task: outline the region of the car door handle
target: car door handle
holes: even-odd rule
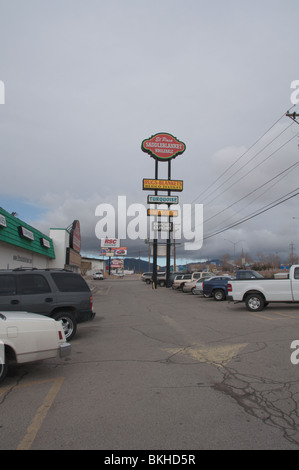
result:
[[[45,298],[45,302],[53,302],[53,298]]]
[[[19,300],[15,299],[16,300],[11,300],[11,304],[19,304]]]

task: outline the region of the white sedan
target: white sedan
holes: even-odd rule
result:
[[[64,331],[61,322],[43,315],[25,312],[10,312],[2,311],[0,314],[0,382],[6,377],[9,361],[13,361],[19,363],[23,363],[36,361],[58,357],[64,357],[70,354],[71,350],[71,345],[66,342]]]
[[[104,278],[103,273],[101,272],[97,272],[93,274],[93,279],[96,280],[103,280]]]

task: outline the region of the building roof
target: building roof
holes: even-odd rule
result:
[[[52,239],[36,229],[6,211],[0,206],[0,242],[3,242],[20,247],[26,250],[40,254],[50,258],[55,258],[55,254]]]

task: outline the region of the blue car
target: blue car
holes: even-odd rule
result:
[[[236,278],[232,276],[217,276],[205,281],[204,281],[202,286],[202,290],[204,297],[214,297],[214,299],[218,301],[222,301],[226,299],[227,295],[227,284],[229,280],[232,280]]]

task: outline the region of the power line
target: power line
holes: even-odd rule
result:
[[[286,145],[298,135],[296,134],[274,151],[267,157],[250,170],[236,181],[229,186],[207,203],[208,205],[212,202],[218,197],[228,190],[233,186],[239,182],[249,174],[270,158],[282,148]],[[215,189],[218,190],[222,186],[234,176],[242,170],[255,158],[261,153],[275,140],[284,132],[290,127],[294,124],[292,123],[277,136],[262,149],[247,162],[243,167],[239,169],[225,181],[217,188]],[[205,200],[204,198],[203,201]]]
[[[203,237],[203,240],[210,238],[224,232],[249,220],[285,202],[290,199],[291,199],[299,194],[299,192],[297,192],[291,196],[285,197],[286,196],[294,192],[299,190],[299,187],[286,194],[283,200],[279,202],[280,198],[272,203],[271,204],[267,204],[264,208],[255,213],[249,215],[245,217],[239,221],[215,232],[207,235]]]
[[[271,189],[276,185],[291,172],[292,169],[297,168],[295,167],[299,165],[299,162],[294,163],[296,164],[291,165],[291,167],[290,167],[274,177],[275,178],[281,176],[279,180],[273,184],[267,189],[260,194],[251,201],[244,207],[243,207],[238,211],[231,217],[229,218],[233,218],[234,217],[242,211],[243,211],[249,206]],[[265,183],[265,185],[271,182],[272,179]],[[260,187],[256,189],[260,189]],[[261,187],[264,186],[263,184]]]
[[[286,113],[283,113],[268,129],[264,134],[255,141],[241,156],[234,162],[215,180],[205,189],[196,197],[195,197],[191,203],[193,203],[198,199],[202,196],[201,195],[208,191],[235,165],[255,146],[258,142],[262,140],[265,136],[281,119],[285,117]],[[293,105],[290,109],[291,109],[296,105]]]
[[[280,176],[284,175],[285,176],[293,169],[297,167],[299,164],[299,162],[295,162],[290,166],[273,177],[253,190],[251,191],[241,198],[228,206],[223,210],[220,211],[214,215],[209,218],[205,220],[205,223],[209,221],[214,218],[221,213],[225,212],[224,211],[229,209],[246,198],[265,186]],[[277,181],[275,184],[270,187],[272,187],[278,183]]]

